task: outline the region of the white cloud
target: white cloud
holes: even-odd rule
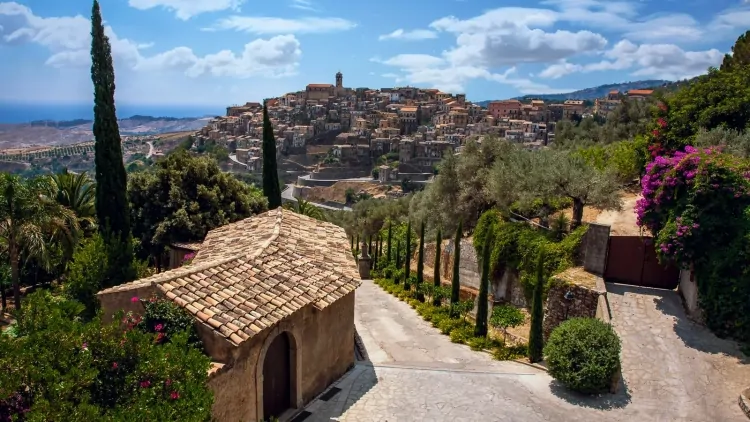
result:
[[[240,7],[246,0],[129,0],[129,5],[134,8],[141,10],[147,10],[157,7],[161,7],[170,11],[174,11],[177,17],[182,20],[187,20],[194,16],[209,12],[215,12],[230,9],[238,11]]]
[[[391,66],[409,69],[434,67],[442,65],[445,63],[444,59],[426,54],[400,54],[383,61],[376,59],[372,59],[372,61],[379,62]]]
[[[581,71],[583,66],[579,65],[570,63],[563,61],[562,62],[551,65],[538,74],[539,77],[549,79],[557,79],[564,76],[572,73]]]
[[[180,71],[191,77],[206,75],[241,78],[258,75],[270,77],[286,76],[295,73],[301,55],[300,44],[294,35],[280,35],[267,39],[257,39],[245,44],[244,49],[238,54],[225,50],[199,57],[188,47],[179,47],[150,56],[144,56],[141,51],[150,47],[153,43],[138,43],[118,36],[111,27],[106,27],[105,31],[110,41],[114,63],[117,67],[149,72],[170,71]],[[75,67],[85,67],[90,65],[90,21],[82,16],[45,18],[34,15],[28,7],[15,3],[0,3],[0,24],[3,29],[0,33],[2,43],[13,45],[25,43],[33,43],[47,48],[52,54],[46,61],[47,65],[58,68]]]
[[[457,46],[453,49],[446,52],[446,58],[459,65],[476,64],[487,66],[513,65],[526,62],[548,62],[586,53],[601,51],[607,44],[607,40],[600,35],[587,31],[572,32],[566,31],[546,32],[540,29],[533,29],[523,26],[508,25],[507,30],[499,30],[489,33],[461,33],[457,39]]]
[[[391,32],[391,33],[379,36],[379,40],[389,40],[393,39],[406,40],[410,41],[419,40],[432,39],[437,38],[437,33],[431,30],[419,29],[408,31],[402,29],[398,29]]]
[[[316,8],[315,8],[310,0],[291,0],[291,2],[290,7],[301,10],[310,11],[316,11]]]
[[[356,27],[355,23],[345,19],[332,17],[327,18],[309,17],[293,19],[266,17],[230,16],[230,17],[219,20],[214,27],[210,29],[234,30],[257,34],[324,33],[350,30]]]
[[[706,72],[708,67],[719,65],[725,55],[717,49],[712,49],[704,51],[686,51],[673,44],[645,44],[637,45],[626,39],[618,43],[604,55],[607,60],[586,64],[573,64],[565,61],[551,65],[541,72],[539,76],[545,78],[556,79],[569,74],[577,72],[587,73],[597,71],[620,70],[627,70],[634,69],[633,76],[655,77],[665,79],[673,80],[689,78]]]

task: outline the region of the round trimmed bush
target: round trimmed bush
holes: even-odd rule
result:
[[[550,375],[569,389],[583,393],[593,393],[604,392],[608,390],[614,376],[620,368],[620,356],[621,344],[619,338],[611,326],[595,318],[573,318],[564,322],[553,330],[545,347],[544,352]]]

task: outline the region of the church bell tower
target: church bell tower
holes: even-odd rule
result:
[[[335,90],[337,96],[339,96],[343,95],[344,88],[343,87],[343,76],[341,72],[340,71],[336,73],[335,77],[336,81]]]

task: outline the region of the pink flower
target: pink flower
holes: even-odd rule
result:
[[[131,298],[131,302],[133,303],[137,303],[139,300],[140,299],[136,296],[135,296]]]
[[[143,388],[149,388],[151,384],[150,381],[146,380],[140,382],[140,387]]]
[[[172,384],[172,380],[171,379],[167,379],[165,382],[166,386],[170,386]]]
[[[112,367],[113,369],[117,369],[118,367],[118,366],[117,362],[113,362]]]
[[[87,342],[83,342],[81,349],[85,351],[88,350],[88,346]]]
[[[155,327],[155,331],[159,332],[162,331],[163,328],[163,324],[157,324]]]
[[[172,391],[170,395],[170,398],[173,400],[177,400],[179,397],[179,393],[176,391]]]

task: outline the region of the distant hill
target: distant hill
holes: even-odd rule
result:
[[[563,101],[571,99],[582,100],[587,100],[591,101],[597,98],[604,98],[611,90],[616,90],[623,92],[634,89],[658,88],[668,84],[673,84],[673,82],[665,80],[645,80],[638,81],[610,84],[580,90],[567,93],[555,94],[550,94],[528,95],[514,98],[522,101],[526,101],[532,99],[540,99],[552,102],[559,101]],[[476,102],[476,104],[486,107],[494,99]]]
[[[92,126],[93,121],[85,119],[63,121],[41,120],[20,124],[0,124],[0,149],[29,147],[36,146],[65,145],[93,140]],[[205,126],[209,117],[189,118],[157,117],[136,115],[118,121],[121,135],[157,135],[165,133],[194,131]]]

